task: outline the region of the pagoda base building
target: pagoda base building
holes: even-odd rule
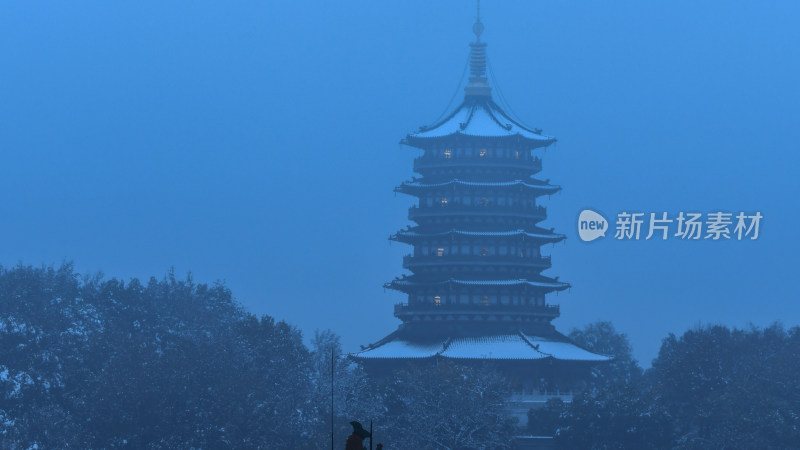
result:
[[[509,378],[513,395],[508,404],[511,411],[525,424],[528,410],[557,395],[569,401],[569,394],[584,381],[593,365],[610,359],[577,346],[550,323],[560,315],[559,306],[546,302],[547,295],[570,288],[569,284],[543,274],[551,265],[550,257],[542,253],[542,246],[562,241],[566,237],[540,225],[546,218],[546,209],[538,203],[538,198],[558,192],[560,187],[534,177],[543,167],[537,152],[555,143],[555,139],[523,125],[494,103],[486,74],[486,44],[479,39],[484,27],[479,18],[473,28],[477,39],[470,44],[470,76],[462,104],[441,121],[407,136],[400,143],[424,152],[414,160],[414,172],[421,175],[399,185],[394,191],[417,197],[418,203],[409,209],[409,219],[416,224],[394,234],[389,239],[412,246],[413,251],[403,258],[403,267],[410,272],[387,283],[384,287],[406,293],[409,301],[395,305],[394,315],[403,322],[397,330],[352,356],[372,372],[387,372],[409,364],[450,360],[460,364],[481,364],[489,361]]]

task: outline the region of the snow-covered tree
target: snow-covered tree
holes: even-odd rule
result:
[[[306,448],[313,447],[308,429],[315,413],[311,400],[311,358],[297,329],[269,317],[257,318],[241,310],[226,287],[194,284],[191,279],[177,280],[172,273],[162,280],[151,279],[145,286],[136,280],[127,283],[98,276],[81,280],[68,264],[58,269],[24,267],[0,268],[0,448],[105,448],[109,447],[160,448]]]
[[[626,334],[617,332],[612,323],[607,321],[599,321],[585,326],[581,329],[573,329],[569,334],[570,339],[587,349],[597,353],[613,356],[613,360],[607,363],[600,364],[594,367],[592,373],[594,385],[610,382],[635,382],[642,376],[642,370],[632,355],[632,347]]]
[[[504,404],[509,395],[507,382],[489,367],[477,367],[459,366],[443,360],[434,365],[415,365],[399,371],[386,380],[387,440],[393,448],[436,449],[446,450],[465,449],[509,449],[516,431],[513,420],[507,415]]]
[[[650,372],[655,400],[667,410],[674,420],[676,448],[797,448],[800,438],[800,381],[796,370],[800,365],[800,328],[795,327],[788,331],[778,324],[763,329],[752,327],[746,330],[732,329],[721,326],[700,327],[686,332],[680,338],[671,335],[665,339]]]
[[[553,433],[558,447],[571,449],[650,448],[704,449],[711,448],[756,448],[771,449],[798,448],[800,429],[797,424],[800,417],[800,379],[795,375],[800,362],[800,328],[785,329],[777,324],[764,329],[753,327],[747,330],[732,329],[722,326],[698,327],[679,336],[671,335],[664,339],[661,349],[651,368],[640,378],[612,376],[575,397],[570,405],[551,401],[542,409],[530,412],[531,431],[537,426]]]
[[[669,448],[672,441],[673,424],[669,415],[658,403],[651,401],[651,397],[642,389],[641,385],[624,381],[609,383],[598,389],[591,389],[576,395],[568,406],[562,410],[558,419],[558,427],[555,432],[555,440],[558,448],[569,449],[656,449]]]

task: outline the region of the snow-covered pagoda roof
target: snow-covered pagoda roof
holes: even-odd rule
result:
[[[520,146],[531,148],[545,147],[553,143],[557,139],[542,134],[541,130],[528,127],[514,119],[493,101],[490,87],[487,76],[487,68],[486,43],[479,40],[484,28],[479,18],[473,28],[476,38],[470,45],[469,69],[470,76],[465,91],[464,101],[452,112],[443,119],[430,126],[423,126],[416,132],[410,134],[401,142],[408,145],[423,148],[440,143],[451,143],[453,138],[478,139],[484,141],[501,139],[505,142],[511,141]]]
[[[552,194],[562,190],[560,186],[554,185],[544,182],[537,182],[532,179],[527,181],[519,180],[503,182],[480,182],[466,181],[454,179],[443,183],[423,183],[416,181],[405,182],[395,189],[396,192],[411,193],[430,188],[455,186],[474,187],[508,187],[519,186],[520,188],[527,189],[545,194]]]
[[[564,283],[542,276],[540,280],[521,279],[501,280],[463,280],[453,279],[437,282],[421,282],[410,279],[396,279],[385,285],[386,288],[397,289],[401,289],[409,287],[447,285],[482,286],[528,286],[544,288],[550,291],[562,291],[571,287],[569,283]]]
[[[462,136],[495,139],[514,139],[530,148],[546,147],[557,140],[553,137],[541,134],[541,130],[528,128],[512,118],[506,113],[489,97],[467,96],[462,104],[454,111],[441,121],[430,126],[422,127],[415,133],[410,134],[401,142],[413,146],[424,146],[429,143],[446,138]]]
[[[439,354],[442,350],[446,341],[442,339],[425,342],[413,342],[402,340],[392,340],[379,345],[379,346],[354,354],[353,356],[372,359],[417,359],[434,357]]]
[[[385,340],[352,355],[354,358],[370,360],[444,358],[458,360],[539,360],[550,359],[568,361],[582,361],[591,362],[610,361],[612,357],[593,353],[578,346],[567,340],[557,340],[534,336],[528,336],[521,332],[511,334],[430,339],[426,341],[411,341],[392,334]]]
[[[404,242],[420,237],[424,238],[441,237],[455,235],[478,237],[524,237],[549,242],[556,242],[566,239],[563,234],[548,233],[544,230],[540,233],[531,233],[521,229],[509,231],[466,231],[453,229],[448,231],[436,233],[420,233],[410,230],[400,231],[389,238],[393,240]]]

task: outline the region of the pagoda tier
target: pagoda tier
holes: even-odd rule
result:
[[[538,276],[529,278],[513,279],[470,279],[464,280],[451,278],[446,280],[428,279],[422,279],[415,277],[401,277],[385,284],[386,288],[395,289],[409,294],[409,306],[412,310],[415,307],[424,308],[430,306],[446,309],[453,307],[475,306],[483,308],[492,308],[498,306],[544,306],[544,293],[569,289],[569,284],[560,282],[556,279]]]
[[[468,149],[436,148],[427,151],[421,156],[414,159],[413,170],[432,182],[457,178],[462,173],[468,174],[473,179],[477,178],[489,180],[495,180],[510,176],[512,179],[525,180],[541,171],[542,163],[540,158],[531,156],[530,150],[514,151],[510,154],[519,156],[505,156],[501,157],[491,154],[487,148],[485,156],[479,156],[481,149],[476,152]]]
[[[402,230],[389,237],[390,240],[410,244],[414,244],[431,239],[443,239],[442,243],[448,242],[462,236],[489,237],[504,238],[499,242],[504,242],[509,244],[517,242],[524,242],[527,240],[534,240],[544,243],[554,243],[565,239],[564,235],[553,233],[552,229],[548,230],[538,229],[531,233],[521,229],[506,231],[469,231],[452,229],[448,231],[436,233],[424,233],[410,227],[406,230]]]
[[[527,229],[536,228],[538,223],[546,219],[546,208],[535,205],[531,199],[531,203],[521,207],[484,204],[472,206],[464,205],[453,205],[444,210],[443,208],[434,206],[411,206],[408,215],[409,219],[419,224],[420,228],[428,232],[449,230],[454,228],[469,229],[473,231],[489,231],[513,229]]]
[[[440,256],[436,254],[430,255],[410,254],[405,256],[403,260],[403,267],[412,271],[419,277],[430,275],[439,278],[443,276],[469,277],[474,276],[476,271],[485,272],[487,268],[492,272],[488,274],[496,274],[498,278],[504,278],[510,275],[522,278],[537,276],[543,270],[548,269],[552,264],[549,256],[531,256],[527,257],[515,255],[501,256],[489,256],[488,250],[485,256],[481,254]]]
[[[466,181],[455,178],[448,181],[436,183],[424,183],[414,180],[406,182],[395,188],[395,192],[410,194],[426,200],[442,198],[441,206],[448,206],[447,196],[452,196],[455,203],[471,204],[470,200],[475,200],[476,205],[483,197],[487,198],[487,203],[507,204],[512,205],[532,196],[557,193],[561,188],[548,183],[530,179],[526,181],[522,180],[489,182],[485,181]]]

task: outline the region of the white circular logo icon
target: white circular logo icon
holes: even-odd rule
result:
[[[578,231],[580,239],[587,242],[592,241],[600,237],[605,237],[606,232],[608,227],[608,223],[602,215],[592,210],[586,209],[580,213],[578,221]]]

